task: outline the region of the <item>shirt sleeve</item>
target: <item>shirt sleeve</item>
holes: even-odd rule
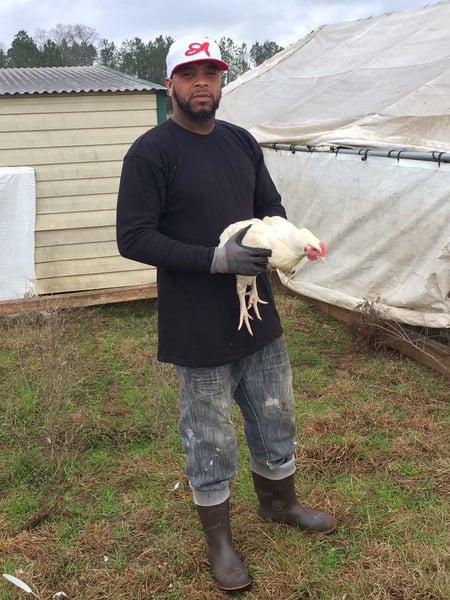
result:
[[[215,248],[186,244],[162,234],[158,229],[160,215],[164,205],[166,192],[166,176],[162,163],[157,161],[149,161],[138,155],[130,153],[124,158],[118,195],[116,225],[117,244],[120,254],[126,258],[146,264],[171,270],[186,271],[209,272]]]

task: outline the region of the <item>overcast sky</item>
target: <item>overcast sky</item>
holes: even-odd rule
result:
[[[341,22],[427,5],[426,0],[224,0],[170,0],[165,2],[160,0],[0,0],[0,47],[6,50],[19,30],[24,30],[33,38],[39,30],[50,31],[58,24],[69,25],[81,24],[95,29],[100,38],[105,38],[119,45],[124,41],[139,37],[146,43],[159,35],[170,36],[175,39],[191,32],[201,33],[218,40],[223,36],[232,38],[235,43],[246,43],[250,46],[255,42],[273,41],[284,47],[299,40],[312,30],[326,24]],[[427,4],[433,4],[436,0],[432,0]]]

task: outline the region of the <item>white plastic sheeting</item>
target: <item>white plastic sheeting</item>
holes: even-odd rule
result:
[[[35,176],[34,169],[27,167],[1,167],[0,172],[0,301],[18,299],[35,294],[34,243],[35,209]]]
[[[289,219],[298,226],[306,226],[326,243],[328,254],[325,263],[303,260],[292,278],[282,277],[283,282],[297,293],[351,310],[357,310],[368,303],[387,318],[412,325],[441,328],[450,327],[450,164],[371,157],[364,161],[358,156],[323,153],[281,152],[265,149],[266,162],[283,197]]]
[[[371,147],[450,151],[450,2],[445,1],[415,9],[344,23],[323,26],[225,87],[218,116],[250,129],[260,143],[295,143],[301,145]]]
[[[218,117],[248,128],[260,143],[311,146],[320,151],[312,153],[264,150],[269,169],[282,195],[290,221],[313,230],[329,246],[326,263],[303,261],[293,279],[281,278],[292,289],[306,296],[352,310],[370,304],[385,316],[407,324],[438,328],[450,326],[450,164],[368,156],[364,162],[361,157],[330,152],[330,147],[415,151],[425,153],[450,152],[450,1],[442,1],[423,7],[350,22],[323,26],[224,88]]]

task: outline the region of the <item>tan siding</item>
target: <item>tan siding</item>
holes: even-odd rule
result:
[[[48,246],[35,248],[35,258],[37,263],[67,260],[82,259],[96,257],[117,256],[117,246],[115,241],[92,242],[69,244],[62,244],[55,246]]]
[[[130,145],[137,137],[156,124],[156,93],[93,93],[0,97],[0,166],[32,166],[36,173],[36,197],[35,260],[38,294],[131,286],[155,282],[155,269],[119,257],[115,240],[115,211],[122,159]]]
[[[36,166],[48,165],[51,167],[57,164],[71,163],[73,160],[73,147],[46,147],[44,152],[42,147],[30,148],[2,148],[0,150],[0,166],[23,166],[25,161],[29,164]],[[78,163],[94,163],[115,160],[121,160],[126,153],[129,147],[130,143],[124,143],[104,144],[94,145],[87,147],[77,146],[77,157]]]
[[[91,211],[94,205],[96,210],[100,210],[115,209],[117,201],[117,191],[115,188],[112,194],[91,194],[86,196],[80,195],[68,196],[55,198],[54,196],[40,198],[39,207],[39,215],[65,212]]]
[[[51,230],[36,231],[35,236],[35,248],[59,245],[101,241],[116,241],[115,225],[106,227],[87,227],[80,229],[70,229],[50,231]]]
[[[156,271],[153,267],[148,269],[140,271],[131,271],[77,276],[61,277],[45,279],[39,279],[37,283],[37,294],[45,294],[58,293],[61,289],[81,291],[123,287],[154,284],[156,281]]]
[[[56,197],[58,193],[61,196],[70,196],[75,193],[81,195],[89,195],[117,193],[119,185],[119,173],[116,177],[106,178],[90,179],[70,180],[66,181],[62,180],[57,180],[54,182],[46,182],[38,183],[36,187],[36,192],[38,197],[45,197],[47,198],[51,196]],[[40,213],[39,202],[37,200],[37,212]],[[91,210],[95,210],[94,205]]]
[[[121,93],[115,92],[114,94],[106,93],[97,93],[93,94],[83,93],[43,95],[25,96],[5,96],[1,97],[2,104],[0,114],[14,115],[28,113],[54,114],[59,113],[101,111],[109,110],[114,111],[128,110],[133,111],[147,108],[156,109],[156,96],[147,92],[137,92],[133,93],[125,92]],[[114,97],[112,102],[110,96]]]
[[[40,263],[36,265],[36,275],[38,279],[77,275],[110,273],[144,269],[143,265],[123,258],[124,257],[118,256],[111,256],[69,260],[60,260]]]
[[[129,124],[129,117],[130,111],[112,112],[101,111],[103,112],[85,112],[81,113],[77,112],[66,114],[62,113],[52,114],[22,114],[18,122],[9,115],[0,115],[0,130],[6,132],[44,132],[48,131],[48,125],[50,120],[53,131],[68,131],[75,130],[98,129],[127,127]],[[136,111],[133,117],[133,124],[138,126],[147,127],[153,117],[152,110],[146,110]]]
[[[92,162],[83,163],[73,162],[68,164],[48,165],[42,165],[36,172],[36,183],[56,181],[68,181],[72,180],[110,177],[112,175],[116,176],[120,175],[122,163],[122,160],[110,160],[103,162]]]
[[[36,223],[35,230],[43,232],[47,231],[58,230],[93,228],[98,227],[111,226],[115,225],[116,215],[115,210],[103,210],[97,211],[82,212],[45,214],[36,216]]]
[[[52,131],[26,132],[17,133],[13,132],[1,133],[2,144],[2,148],[21,149],[25,149],[23,161],[28,160],[25,150],[29,148],[33,149],[40,148],[44,153],[47,148],[60,148],[69,147],[73,148],[84,147],[91,144],[95,145],[108,144],[129,144],[149,127],[133,126],[131,127],[90,129],[71,130],[67,132],[63,130]],[[0,166],[10,166],[8,164]],[[50,120],[48,125],[51,126]]]

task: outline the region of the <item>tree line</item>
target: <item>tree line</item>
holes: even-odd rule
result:
[[[169,36],[159,36],[147,42],[137,37],[124,41],[119,45],[106,39],[101,39],[95,29],[82,25],[58,25],[51,30],[38,32],[33,39],[24,29],[17,32],[9,48],[5,51],[0,48],[0,68],[27,67],[55,67],[103,65],[154,83],[163,84],[166,73],[165,58],[168,50],[174,39]],[[256,42],[249,48],[246,43],[237,43],[227,36],[217,40],[223,58],[229,65],[229,70],[225,75],[225,83],[229,83],[251,68],[260,64],[284,48],[269,40],[262,43]]]

